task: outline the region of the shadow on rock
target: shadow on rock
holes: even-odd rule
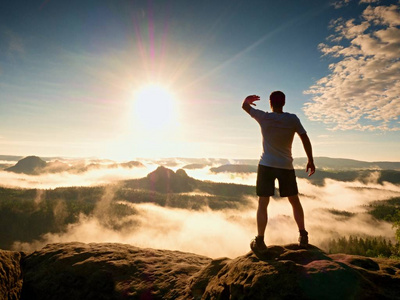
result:
[[[307,249],[301,249],[294,244],[283,246],[270,246],[265,254],[257,255],[252,252],[232,260],[216,260],[199,272],[198,279],[194,278],[191,284],[193,299],[250,299],[254,300],[263,299],[399,299],[400,287],[393,286],[400,283],[399,276],[393,276],[383,285],[378,287],[370,280],[375,277],[387,277],[379,274],[376,268],[377,263],[368,258],[361,258],[362,261],[351,259],[347,263],[344,259],[338,260],[312,245]],[[207,286],[204,280],[207,271],[210,276]],[[393,270],[393,265],[391,273],[399,274],[398,270]],[[202,290],[198,290],[200,277]],[[209,272],[211,264],[214,273]],[[357,264],[357,269],[350,263]]]

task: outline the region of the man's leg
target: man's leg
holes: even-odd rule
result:
[[[302,248],[307,248],[308,246],[308,232],[305,230],[304,215],[303,209],[299,199],[298,195],[294,195],[296,196],[289,196],[288,198],[291,204],[292,205],[294,218],[296,222],[299,229],[300,236],[298,242],[299,240],[299,246]]]
[[[274,195],[275,185],[274,187],[275,179],[274,168],[268,167],[259,164],[257,173],[256,192],[259,197],[256,217],[257,225],[257,236],[250,242],[250,246],[254,253],[266,253],[268,249],[264,241],[264,236],[268,220],[268,216],[267,211],[270,196]]]
[[[257,211],[257,227],[258,235],[251,241],[250,246],[252,250],[256,253],[266,253],[268,249],[267,248],[264,241],[264,235],[266,227],[268,221],[268,217],[267,210],[269,202],[269,196],[263,197],[260,196]]]
[[[258,207],[257,212],[257,225],[258,235],[259,237],[264,236],[268,220],[268,215],[267,210],[269,202],[269,198],[268,196],[266,197],[259,197]]]
[[[290,196],[288,197],[289,201],[291,204],[292,205],[294,218],[300,231],[305,229],[304,214],[302,206],[299,199],[298,195],[293,195],[295,196]]]

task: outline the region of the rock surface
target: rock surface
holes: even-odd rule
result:
[[[21,259],[23,255],[18,252],[8,251],[4,251],[0,250],[0,299],[20,299],[22,287],[23,280],[22,279],[22,273],[20,265]]]
[[[192,284],[192,291],[198,291],[194,295],[199,299],[250,299],[254,300],[261,299],[400,299],[400,262],[386,259],[378,262],[370,258],[347,255],[328,255],[316,247],[311,246],[308,250],[298,249],[297,245],[290,245],[269,247],[269,254],[259,257],[251,253],[232,260],[215,263],[213,267],[218,271],[214,276],[210,276],[207,285],[201,285],[195,280]],[[207,272],[206,269],[200,272]]]
[[[267,255],[259,256],[250,252],[234,259],[225,258],[213,259],[194,254],[167,250],[144,249],[124,244],[68,243],[66,244],[51,244],[39,251],[26,255],[17,252],[0,251],[1,299],[198,299],[380,299],[400,299],[400,261],[396,260],[370,258],[340,254],[328,255],[313,245],[308,250],[300,249],[295,245],[271,246]]]
[[[22,291],[22,299],[187,299],[187,288],[189,278],[203,266],[209,263],[211,259],[199,255],[167,250],[143,249],[123,244],[97,244],[69,243],[67,244],[51,244],[27,257],[23,264],[24,274],[24,285]]]

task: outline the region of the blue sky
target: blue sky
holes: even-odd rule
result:
[[[202,157],[257,158],[261,152],[261,140],[259,126],[241,110],[241,102],[249,94],[261,95],[260,109],[268,110],[268,95],[275,90],[283,90],[288,98],[285,110],[299,115],[312,141],[315,155],[375,161],[400,160],[399,116],[400,112],[400,17],[398,1],[349,0],[337,1],[306,0],[277,1],[60,1],[1,1],[0,7],[0,154],[52,156],[92,156],[126,160],[138,157]],[[153,127],[154,122],[162,113],[156,99],[138,99],[139,91],[151,83],[169,90],[174,113],[172,122]],[[305,156],[297,138],[292,149],[295,157]],[[137,100],[147,103],[141,111],[137,111]]]

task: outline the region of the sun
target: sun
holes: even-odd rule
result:
[[[155,84],[151,84],[143,87],[134,94],[134,105],[133,109],[135,118],[143,130],[161,130],[172,126],[176,121],[177,113],[175,99],[171,92],[166,88],[161,85]]]

